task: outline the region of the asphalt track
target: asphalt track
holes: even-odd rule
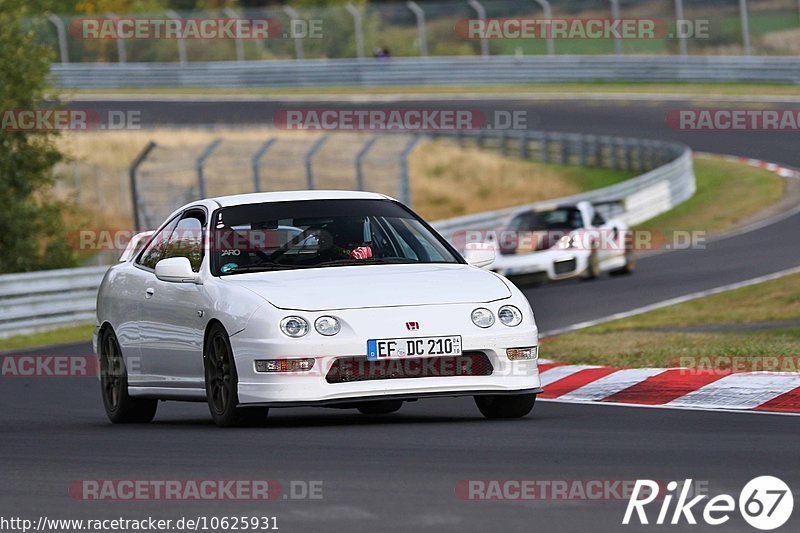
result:
[[[459,500],[454,490],[460,479],[602,480],[682,480],[689,477],[707,483],[711,494],[730,493],[736,497],[747,479],[768,473],[783,478],[797,492],[800,487],[800,463],[797,459],[798,417],[540,403],[531,417],[515,421],[483,421],[469,399],[429,400],[408,404],[396,415],[376,419],[345,411],[298,409],[273,411],[267,428],[222,431],[212,427],[204,404],[163,404],[155,423],[144,427],[109,426],[104,419],[97,384],[92,378],[48,379],[0,378],[0,446],[3,482],[0,486],[0,516],[80,518],[258,515],[278,516],[282,531],[649,531],[656,527],[620,526],[626,503],[617,501],[476,502]],[[542,329],[556,328],[688,293],[746,279],[798,265],[800,216],[796,215],[771,226],[710,244],[706,250],[677,251],[643,259],[635,276],[527,289]],[[524,102],[473,103],[492,109],[528,109],[532,128],[680,139],[698,150],[746,155],[800,167],[795,133],[685,134],[669,130],[664,123],[665,110],[690,104]],[[252,502],[89,502],[72,499],[67,492],[71,481],[88,479],[252,479],[323,480],[323,500]],[[278,102],[189,103],[83,103],[79,106],[142,109],[144,124],[252,123],[267,122]],[[86,344],[36,351],[40,353],[80,355],[89,352]],[[725,531],[755,531],[735,513],[729,523],[713,529]],[[713,528],[684,525],[664,529],[697,531]],[[782,530],[797,531],[798,511]],[[435,106],[465,106],[461,103],[439,103]]]

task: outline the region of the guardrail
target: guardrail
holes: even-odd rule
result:
[[[440,221],[432,225],[451,241],[455,235],[466,230],[499,229],[519,210],[556,203],[575,202],[581,200],[599,201],[608,200],[623,200],[624,213],[620,216],[629,224],[635,225],[666,211],[692,196],[696,188],[690,149],[682,144],[605,136],[527,131],[504,131],[494,130],[442,135],[464,144],[471,143],[486,149],[495,149],[507,154],[515,151],[520,157],[545,162],[637,170],[644,172],[637,177],[608,187],[563,198]],[[94,319],[97,289],[107,267],[81,268],[6,275],[0,276],[0,338]]]
[[[108,267],[102,266],[2,275],[0,278],[0,338],[29,333],[40,330],[84,322],[94,321],[97,292],[100,283]]]
[[[297,60],[280,60],[236,62],[144,63],[54,64],[51,72],[53,83],[64,88],[97,89],[103,88],[192,87],[232,88],[361,86],[366,87],[389,86],[462,85],[591,81],[618,82],[747,82],[800,83],[800,58],[787,56],[566,56],[522,56],[393,58],[388,60],[364,59]]]
[[[501,229],[515,213],[529,209],[562,203],[574,203],[582,200],[593,201],[622,200],[624,211],[619,217],[632,227],[669,210],[692,196],[696,189],[691,149],[687,146],[677,143],[581,134],[561,134],[541,132],[495,132],[487,139],[487,132],[461,134],[462,139],[467,138],[484,147],[493,147],[505,152],[513,148],[519,151],[521,156],[544,162],[642,170],[642,175],[614,185],[566,197],[440,221],[432,225],[451,242],[456,234],[469,230]]]

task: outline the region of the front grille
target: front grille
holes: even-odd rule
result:
[[[326,382],[331,383],[337,383],[408,378],[445,377],[478,376],[492,375],[493,369],[491,363],[486,355],[480,352],[466,352],[460,356],[448,356],[420,358],[387,359],[376,361],[372,361],[362,357],[346,357],[336,359],[326,376]]]
[[[555,262],[554,267],[555,274],[558,275],[569,273],[574,271],[576,267],[576,261],[574,258],[569,260]]]

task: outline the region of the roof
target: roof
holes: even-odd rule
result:
[[[368,192],[337,190],[302,190],[300,191],[288,191],[244,194],[225,196],[213,198],[220,206],[225,207],[237,205],[261,203],[306,200],[324,200],[347,199],[386,199],[390,197],[378,193]]]

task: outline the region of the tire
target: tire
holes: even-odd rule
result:
[[[155,416],[158,405],[158,400],[135,398],[130,396],[128,390],[128,377],[125,362],[116,336],[112,329],[108,328],[101,333],[99,348],[101,393],[106,414],[109,420],[116,424],[139,423],[150,423]]]
[[[393,413],[397,411],[402,407],[403,401],[401,400],[384,400],[365,403],[356,408],[363,414],[368,415],[383,415]]]
[[[584,279],[590,280],[594,280],[599,278],[602,273],[600,267],[598,254],[596,248],[593,248],[590,254]]]
[[[536,394],[520,394],[518,395],[482,395],[474,397],[475,402],[482,415],[488,419],[499,419],[520,418],[529,414],[532,410],[534,406],[536,398]]]
[[[265,423],[269,409],[256,407],[240,407],[238,397],[238,377],[229,338],[223,326],[217,323],[211,326],[204,349],[205,386],[208,405],[214,423],[219,427],[231,427],[254,426]]]

